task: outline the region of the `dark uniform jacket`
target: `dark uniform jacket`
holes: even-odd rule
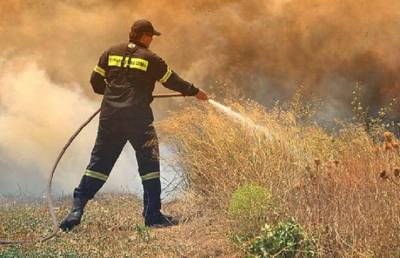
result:
[[[177,91],[187,96],[193,96],[197,94],[198,89],[188,82],[179,77],[161,58],[141,44],[123,43],[110,48],[102,54],[97,65],[95,67],[90,80],[93,89],[96,93],[104,95],[101,109],[100,120],[120,120],[138,122],[150,123],[154,120],[150,104],[153,100],[152,95],[155,86],[155,82],[158,81],[171,90]]]

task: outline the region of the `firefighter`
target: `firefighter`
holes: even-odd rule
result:
[[[79,224],[86,204],[97,193],[107,180],[112,169],[126,142],[130,143],[135,150],[139,173],[142,181],[143,189],[143,213],[145,225],[151,227],[163,227],[177,224],[177,220],[162,213],[160,196],[161,192],[160,176],[159,145],[156,132],[152,123],[154,119],[150,105],[156,80],[169,89],[179,92],[186,96],[194,96],[200,100],[207,100],[208,96],[204,91],[184,80],[174,71],[158,56],[148,49],[154,36],[161,35],[148,20],[141,19],[133,23],[129,36],[129,42],[113,46],[104,52],[101,56],[91,75],[90,82],[95,93],[103,95],[97,137],[91,155],[90,161],[78,187],[73,190],[73,205],[71,211],[60,224],[60,228],[65,231],[71,230],[75,226]]]

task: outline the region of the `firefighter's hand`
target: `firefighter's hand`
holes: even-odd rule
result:
[[[199,88],[199,92],[194,96],[198,99],[201,100],[208,100],[208,96],[206,92],[200,89]]]

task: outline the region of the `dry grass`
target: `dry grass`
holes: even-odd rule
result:
[[[239,257],[240,255],[237,250],[233,249],[225,232],[226,221],[219,212],[204,206],[204,201],[199,197],[195,197],[188,193],[183,199],[165,205],[163,209],[172,214],[179,214],[184,222],[176,227],[161,229],[149,229],[144,227],[141,215],[141,202],[133,196],[125,195],[101,195],[88,204],[83,223],[71,233],[60,233],[56,238],[44,243],[22,245],[18,246],[0,246],[0,257],[217,257]],[[0,209],[0,238],[29,239],[40,237],[50,228],[49,217],[46,207],[42,205],[32,205],[10,204],[7,209]],[[70,205],[70,197],[69,199],[59,203],[58,216],[60,220],[68,212]]]
[[[180,215],[185,223],[176,227],[166,229],[148,230],[142,226],[141,203],[133,196],[102,196],[88,206],[83,225],[69,234],[61,234],[55,239],[45,243],[18,247],[0,247],[0,255],[13,254],[17,256],[118,257],[237,257],[246,255],[230,240],[238,221],[232,221],[227,212],[232,193],[239,187],[248,183],[262,186],[269,191],[275,208],[274,214],[265,214],[265,222],[273,223],[280,218],[292,217],[304,227],[307,232],[317,240],[318,252],[320,257],[398,257],[400,253],[400,205],[398,201],[400,184],[400,170],[399,147],[395,136],[379,132],[380,143],[372,141],[378,136],[367,134],[362,127],[354,124],[343,124],[341,130],[333,136],[316,124],[301,122],[307,109],[294,109],[290,112],[277,109],[267,112],[255,103],[230,102],[228,104],[260,125],[256,131],[233,121],[210,105],[206,104],[184,109],[158,125],[161,137],[171,148],[177,163],[187,174],[188,193],[181,200],[163,206],[169,213]],[[50,228],[48,212],[43,206],[13,204],[9,203],[0,207],[0,238],[28,238],[40,236]],[[69,201],[59,203],[58,215],[60,219],[68,212]]]
[[[263,186],[271,192],[275,203],[279,204],[279,214],[283,217],[293,217],[311,233],[318,240],[318,251],[321,257],[398,257],[400,253],[400,205],[398,201],[400,186],[399,171],[400,163],[397,139],[391,134],[380,135],[381,143],[375,144],[373,140],[374,136],[366,133],[363,127],[353,124],[342,124],[342,129],[334,135],[328,133],[316,124],[303,124],[298,118],[304,116],[295,112],[286,112],[277,108],[267,113],[255,103],[229,102],[229,106],[250,118],[266,130],[251,130],[244,125],[233,121],[217,111],[210,105],[188,108],[173,116],[162,124],[164,135],[169,136],[167,144],[172,145],[182,167],[188,172],[188,184],[195,193],[203,196],[222,210],[226,210],[233,191],[239,186],[249,182]]]

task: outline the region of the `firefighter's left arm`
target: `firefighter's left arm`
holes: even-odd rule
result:
[[[183,79],[166,64],[164,60],[157,56],[154,56],[154,59],[152,63],[151,72],[155,79],[165,86],[165,87],[170,89],[181,93],[186,96],[195,96],[200,90],[192,84],[188,82]]]
[[[105,83],[108,61],[108,53],[104,52],[100,58],[97,65],[95,66],[91,75],[90,82],[95,93],[103,95],[105,90],[106,85],[106,81]]]

